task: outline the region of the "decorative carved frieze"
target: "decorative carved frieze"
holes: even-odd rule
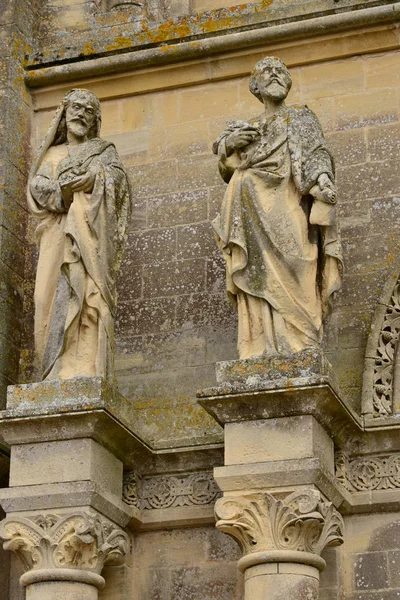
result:
[[[361,492],[375,490],[383,490],[400,488],[400,453],[385,455],[358,457],[349,459],[345,454],[341,453],[336,455],[336,480],[348,490],[352,492]]]
[[[211,472],[194,473],[165,476],[149,476],[141,477],[133,472],[128,472],[124,479],[124,485],[123,498],[125,502],[144,510],[197,505],[213,505],[220,492]]]
[[[100,574],[105,564],[119,564],[129,549],[129,539],[126,533],[109,521],[100,517],[81,512],[67,515],[43,514],[28,517],[16,516],[9,516],[0,523],[0,536],[4,541],[4,549],[15,551],[24,564],[25,570],[63,568],[80,569]]]
[[[258,499],[252,499],[240,497],[224,497],[218,500],[215,507],[216,515],[218,519],[216,526],[220,530],[234,538],[239,544],[244,554],[281,550],[302,551],[319,555],[328,546],[340,545],[343,541],[343,519],[331,503],[324,500],[319,492],[314,490],[302,490],[292,493],[283,499],[279,499],[268,493],[263,493]]]
[[[141,477],[133,471],[129,471],[124,474],[123,489],[123,500],[128,504],[135,507],[140,508],[141,506],[140,487],[141,489]]]

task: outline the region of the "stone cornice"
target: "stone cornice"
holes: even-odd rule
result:
[[[276,25],[268,26],[189,41],[180,40],[169,44],[161,43],[151,48],[133,50],[128,48],[119,53],[97,58],[60,63],[53,66],[41,67],[37,65],[26,71],[24,80],[29,87],[40,87],[74,80],[119,73],[126,71],[171,64],[195,59],[200,60],[220,53],[253,48],[282,41],[294,40],[358,29],[363,27],[395,22],[400,19],[400,3],[355,10]]]

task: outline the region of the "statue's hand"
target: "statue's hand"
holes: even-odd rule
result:
[[[84,174],[77,177],[71,182],[70,188],[73,193],[76,192],[81,191],[89,193],[93,191],[94,184],[96,176],[96,173],[88,169]]]
[[[232,153],[235,150],[244,147],[252,143],[259,134],[257,129],[249,125],[236,130],[229,134],[226,139],[226,146],[228,153]]]
[[[314,196],[318,199],[326,203],[331,204],[336,204],[336,189],[329,176],[325,172],[319,176],[318,181],[318,193]]]

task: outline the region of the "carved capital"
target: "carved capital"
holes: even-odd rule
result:
[[[20,516],[12,516],[8,517],[0,523],[0,537],[4,542],[4,549],[14,551],[21,558],[26,571],[38,569],[78,569],[100,574],[105,564],[117,564],[122,561],[129,548],[129,539],[126,533],[109,521],[99,516],[82,512],[67,515],[41,514],[27,518]]]
[[[294,492],[281,500],[268,493],[264,493],[258,499],[251,499],[240,497],[223,497],[216,502],[215,510],[218,520],[216,525],[218,529],[234,538],[239,544],[245,555],[258,552],[272,552],[285,550],[299,552],[307,552],[319,556],[325,547],[338,545],[343,542],[343,519],[331,503],[323,500],[320,493],[314,490],[304,490]]]

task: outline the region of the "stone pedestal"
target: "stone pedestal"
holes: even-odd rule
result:
[[[360,428],[357,418],[350,413],[342,401],[330,366],[320,351],[314,350],[286,356],[262,357],[217,364],[217,386],[199,393],[199,403],[224,427],[225,445],[225,466],[214,469],[214,476],[224,495],[216,504],[217,528],[235,538],[241,547],[244,555],[238,566],[245,574],[245,600],[262,600],[286,597],[295,600],[318,599],[319,572],[325,568],[325,562],[320,555],[325,547],[342,543],[343,521],[337,509],[344,499],[334,475],[334,448],[350,437],[358,435]]]
[[[26,571],[20,582],[26,589],[26,600],[97,600],[99,591],[105,583],[101,573],[105,564],[119,564],[129,550],[129,539],[124,530],[136,509],[125,504],[122,499],[123,466],[132,464],[134,456],[143,451],[143,446],[129,429],[125,421],[128,408],[126,402],[102,378],[82,378],[74,380],[45,382],[36,384],[9,387],[7,409],[0,414],[0,436],[10,448],[10,473],[9,488],[0,489],[0,502],[7,515],[0,525],[0,536],[4,541],[4,548],[15,551],[21,559]]]

